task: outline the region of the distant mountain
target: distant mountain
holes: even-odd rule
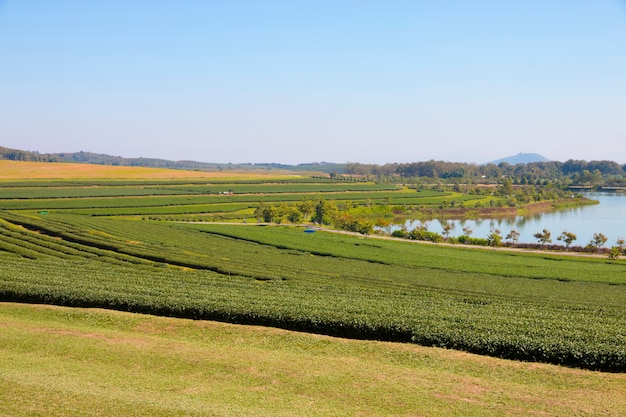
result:
[[[550,162],[550,159],[536,153],[518,153],[517,155],[511,156],[492,161],[488,163],[497,165],[501,163],[507,163],[511,165],[522,164],[527,164],[533,162]]]

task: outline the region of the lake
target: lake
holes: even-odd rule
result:
[[[594,233],[602,233],[608,238],[605,247],[614,246],[618,238],[626,238],[626,193],[598,193],[583,193],[585,197],[598,200],[599,204],[540,214],[493,219],[478,219],[446,220],[454,225],[450,236],[462,236],[464,227],[469,227],[473,230],[472,237],[486,238],[492,229],[499,229],[503,238],[513,229],[520,231],[519,243],[538,243],[537,239],[532,236],[536,233],[540,232],[545,228],[551,232],[552,243],[556,244],[563,243],[556,239],[564,230],[576,234],[577,238],[571,245],[576,246],[586,246],[591,240]],[[442,234],[442,224],[447,221],[430,220],[428,230]],[[410,231],[421,223],[417,220],[408,220],[405,225]],[[394,225],[382,229],[389,233],[402,226]]]

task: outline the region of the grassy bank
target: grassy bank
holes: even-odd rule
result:
[[[339,339],[264,328],[166,318],[90,309],[71,309],[48,306],[5,304],[0,304],[0,351],[0,415],[23,416],[103,416],[122,415],[145,416],[357,416],[533,416],[593,415],[620,416],[626,407],[626,376],[619,374],[602,374],[547,365],[512,362],[453,351],[412,345]]]

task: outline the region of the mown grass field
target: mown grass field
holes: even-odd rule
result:
[[[0,300],[53,304],[77,307],[96,307],[165,316],[268,326],[359,339],[374,339],[409,343],[393,349],[418,349],[415,345],[447,347],[497,357],[528,361],[514,364],[514,369],[536,369],[527,362],[544,362],[602,371],[624,372],[626,368],[626,265],[623,261],[427,245],[323,232],[303,233],[303,228],[181,222],[175,213],[186,213],[216,221],[226,205],[232,208],[231,216],[239,221],[262,201],[296,201],[320,195],[365,204],[381,201],[409,201],[417,205],[440,204],[442,200],[464,196],[433,192],[418,192],[388,185],[307,178],[228,179],[166,178],[88,180],[89,176],[75,179],[42,178],[23,181],[15,177],[0,184]],[[502,414],[501,396],[482,396],[470,414],[441,407],[432,393],[423,397],[438,405],[429,410],[418,407],[403,388],[398,394],[407,405],[395,414],[439,415],[529,415],[521,405]],[[141,402],[135,395],[148,396],[141,413],[180,411],[191,415],[236,415],[254,404],[246,402],[230,410],[217,407],[209,414],[198,402],[186,408],[155,400],[145,393],[131,393],[123,404]],[[306,415],[357,415],[364,410],[320,402],[334,390],[358,397],[359,383],[348,393],[341,377],[322,393],[315,390],[308,402],[314,411]],[[293,391],[287,391],[275,410],[259,404],[256,415],[289,415],[283,411],[293,406]],[[600,399],[624,394],[624,380],[612,375],[613,386],[598,389]],[[10,398],[24,396],[31,381],[25,376],[22,388],[10,391],[11,379],[2,381]],[[121,399],[127,374],[118,374],[109,385]],[[577,374],[586,384],[599,374],[560,368],[544,368]],[[2,343],[9,347],[14,339],[36,337],[29,330],[20,335],[6,336]],[[571,407],[574,415],[596,415],[568,402],[561,411]],[[68,386],[74,406],[86,398]],[[294,360],[311,362],[308,346]],[[385,415],[390,403],[381,400],[379,410],[371,415]],[[167,380],[170,370],[164,365],[156,377]],[[548,408],[543,404],[527,409],[540,415]],[[235,390],[247,381],[235,380],[227,390]],[[88,338],[79,337],[81,350],[88,349]],[[38,321],[53,311],[37,310]],[[258,384],[272,385],[266,374]],[[614,415],[612,409],[606,406],[602,415]],[[452,390],[440,398],[455,399]],[[220,196],[224,188],[238,192]],[[114,354],[101,362],[116,361]],[[213,366],[228,368],[228,361]],[[73,366],[80,367],[81,353]],[[427,363],[416,372],[427,372]],[[457,405],[468,402],[461,396]],[[47,377],[30,373],[34,379]]]
[[[0,415],[7,416],[249,416],[535,416],[621,416],[626,408],[626,375],[606,374],[548,365],[507,361],[450,350],[395,343],[351,340],[284,331],[270,328],[176,319],[93,309],[71,309],[37,305],[0,304]]]

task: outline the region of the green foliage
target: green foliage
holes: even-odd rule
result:
[[[439,243],[443,241],[443,236],[435,232],[429,231],[423,228],[417,227],[408,234],[408,238],[414,240],[427,241],[435,243]]]
[[[512,229],[507,235],[505,238],[505,239],[510,240],[512,244],[516,244],[518,241],[520,234],[520,232],[514,229]]]
[[[518,196],[515,185],[560,186],[570,185],[588,187],[595,187],[603,185],[624,185],[626,181],[626,166],[622,166],[612,161],[581,161],[569,160],[564,163],[555,161],[521,163],[511,164],[507,163],[476,165],[468,163],[458,163],[432,160],[399,164],[395,163],[382,165],[351,163],[346,166],[346,173],[380,178],[394,178],[399,181],[417,180],[421,183],[435,183],[439,185],[444,182],[460,187],[458,183],[461,179],[465,182],[480,182],[492,184],[499,183],[496,193],[503,196]],[[555,188],[549,192],[562,192]]]
[[[594,233],[594,234],[591,241],[590,240],[589,246],[595,247],[598,252],[602,246],[606,243],[607,239],[607,238],[604,234],[600,233]]]
[[[332,223],[334,219],[338,214],[339,210],[335,203],[326,201],[323,199],[319,199],[316,203],[314,207],[314,211],[312,219],[310,219],[316,223],[328,225]]]
[[[343,214],[338,214],[334,220],[334,225],[339,229],[362,234],[367,235],[373,233],[374,226],[371,222],[366,219],[361,219],[349,213],[341,213]]]
[[[489,246],[491,246],[495,248],[501,245],[502,239],[501,233],[500,230],[496,229],[492,229],[489,234],[487,238],[487,242]]]
[[[541,245],[552,242],[551,237],[551,232],[544,228],[542,232],[538,232],[532,235],[541,243]]]
[[[488,239],[484,238],[477,238],[466,235],[462,235],[456,238],[457,243],[471,245],[483,246],[487,246],[491,243]]]
[[[576,234],[567,231],[563,231],[560,236],[556,239],[565,243],[567,248],[574,242],[577,238]]]
[[[254,213],[254,217],[260,222],[265,222],[269,223],[273,221],[276,211],[273,207],[264,204],[260,204],[257,208]]]

